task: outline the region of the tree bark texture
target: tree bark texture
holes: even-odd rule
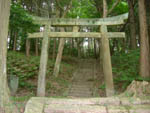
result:
[[[56,60],[54,69],[53,76],[58,77],[59,72],[60,68],[61,61],[64,47],[65,41],[65,40],[66,39],[62,38],[61,37],[60,42],[58,49],[58,52]],[[61,32],[64,32],[65,31],[64,28],[61,28]]]
[[[38,56],[39,54],[39,46],[38,45],[39,39],[36,39],[35,42],[35,55]]]
[[[14,40],[13,47],[13,51],[16,51],[17,41],[17,32],[15,32],[14,35]]]
[[[52,55],[53,61],[55,59],[56,55],[56,38],[54,38],[53,41],[54,41],[53,46],[53,57]]]
[[[78,58],[81,58],[81,45],[80,47],[81,43],[81,41],[79,37],[77,40],[77,46],[78,54]]]
[[[26,56],[29,57],[30,55],[30,40],[28,39],[26,39]]]
[[[133,0],[128,0],[129,10],[129,15],[130,27],[130,31],[131,41],[130,46],[131,44],[131,49],[136,49],[137,45],[136,40],[136,25],[134,13],[134,7]]]
[[[10,95],[8,86],[7,81],[7,71],[6,66],[7,50],[7,41],[8,31],[8,27],[10,11],[10,0],[0,0],[0,15],[1,13],[0,18],[0,47],[1,45],[0,50],[0,112],[5,113],[18,113],[17,109],[15,107],[12,103],[10,99]]]
[[[150,68],[149,70],[150,66],[149,51],[149,45],[148,32],[147,25],[146,16],[146,12],[144,0],[138,0],[139,9],[139,13],[140,29],[140,40],[141,38],[140,43],[140,75],[143,77],[150,77]]]

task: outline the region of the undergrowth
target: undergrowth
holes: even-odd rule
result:
[[[140,50],[138,49],[136,50],[131,50],[126,53],[116,53],[116,54],[112,56],[112,63],[113,67],[114,79],[115,84],[121,84],[122,86],[121,88],[124,90],[133,80],[142,81],[144,80],[149,81],[150,79],[144,78],[142,78],[139,74],[139,64]],[[118,87],[120,87],[119,85]]]
[[[26,57],[24,53],[9,51],[7,57],[7,70],[8,78],[10,75],[14,75],[18,77],[19,77],[19,92],[25,93],[21,90],[25,90],[27,94],[30,94],[32,92],[36,93],[37,83],[39,69],[40,57],[38,56],[34,56]],[[60,95],[61,97],[63,93],[66,88],[70,85],[71,81],[72,73],[74,69],[75,66],[72,64],[67,62],[69,62],[67,59],[63,60],[61,65],[59,77],[55,78],[57,77],[52,76],[54,65],[55,62],[49,58],[48,60],[47,71],[46,80],[47,80],[46,84],[47,92],[47,96],[55,96]]]

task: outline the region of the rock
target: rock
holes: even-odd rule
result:
[[[25,112],[23,113],[43,113],[44,107],[44,105],[46,98],[41,98],[43,97],[38,98],[34,98],[34,97],[30,99],[27,103],[25,108]]]
[[[145,81],[140,82],[142,81],[133,81],[127,88],[125,92],[119,96],[123,97],[122,96],[124,97],[125,96],[133,97],[137,97],[150,96],[150,83]]]
[[[10,75],[8,80],[8,84],[12,95],[16,95],[15,94],[17,91],[19,83],[19,78],[18,77],[14,75]]]

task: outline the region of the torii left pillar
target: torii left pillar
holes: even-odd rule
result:
[[[50,31],[50,26],[48,25],[46,25],[44,31],[42,44],[42,48],[40,62],[40,66],[38,78],[38,85],[37,92],[37,96],[44,97],[45,95],[45,91],[46,77],[47,64],[48,58],[48,49],[49,39],[48,35]]]

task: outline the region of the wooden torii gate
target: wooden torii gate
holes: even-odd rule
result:
[[[128,17],[128,13],[118,16],[110,17],[106,18],[94,19],[77,19],[53,18],[48,19],[44,18],[37,17],[33,17],[35,23],[44,26],[44,31],[31,34],[29,34],[28,38],[43,38],[42,45],[41,57],[40,62],[40,66],[38,80],[38,88],[37,93],[41,94],[41,96],[44,96],[45,94],[45,79],[47,63],[48,55],[48,46],[49,38],[87,38],[85,37],[92,38],[101,38],[102,45],[101,46],[102,53],[103,71],[105,80],[106,88],[106,94],[107,96],[111,96],[114,95],[114,89],[113,80],[112,69],[110,52],[109,43],[109,38],[125,38],[125,33],[123,32],[108,32],[107,30],[107,26],[121,25],[124,24],[124,19],[125,21]],[[73,28],[73,32],[51,32],[50,27],[53,26],[64,26],[62,27],[68,26],[72,26]],[[80,26],[99,26],[100,28],[100,32],[78,32]]]

